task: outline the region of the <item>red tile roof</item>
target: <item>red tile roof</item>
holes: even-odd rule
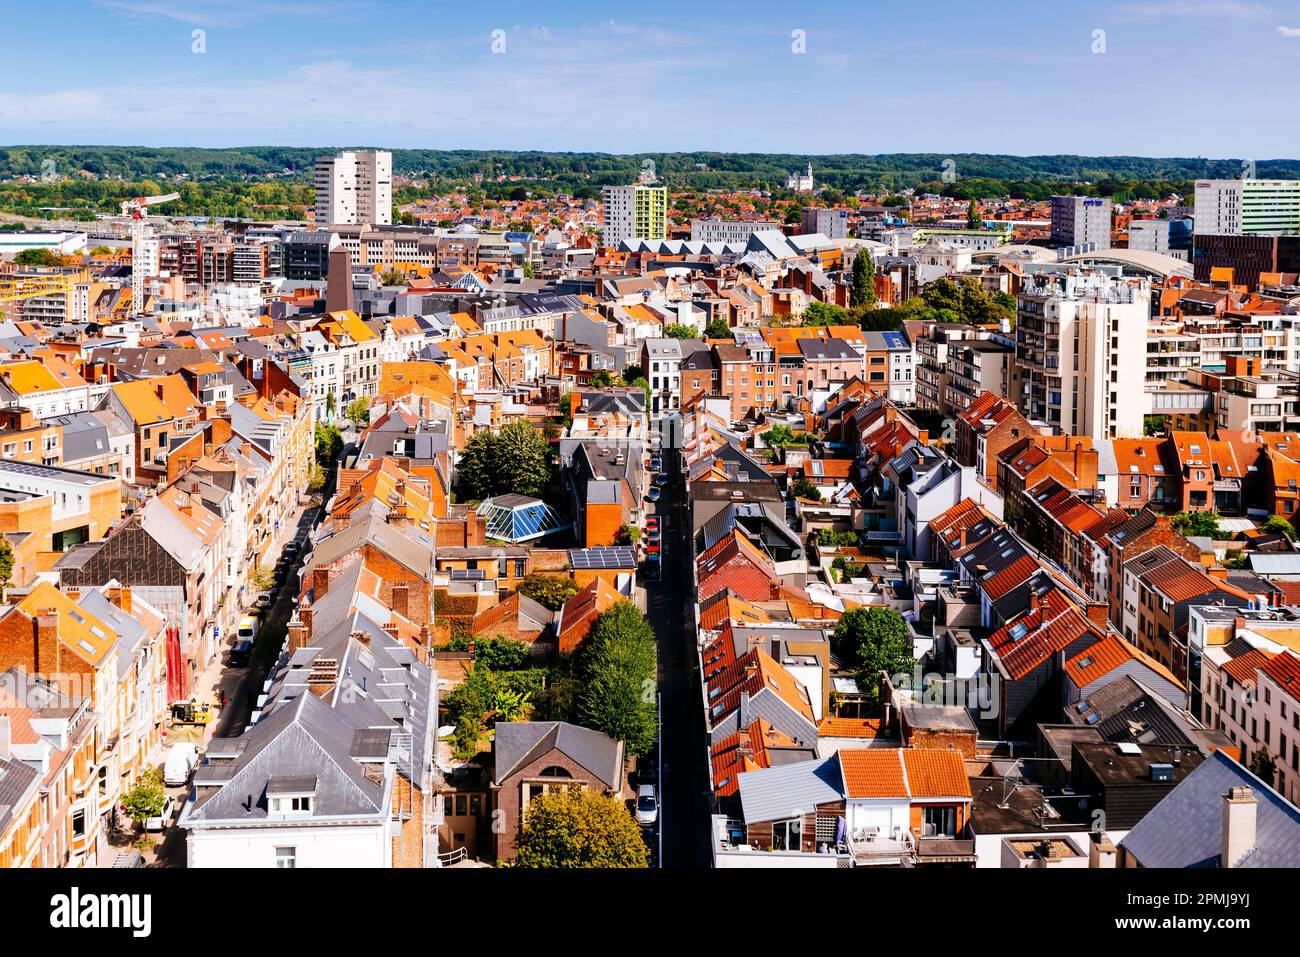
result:
[[[1060,590],[1052,589],[1024,613],[1009,621],[988,639],[989,645],[1010,677],[1015,681],[1023,678],[1053,655],[1090,632],[1099,640],[1105,633],[1089,621],[1084,613]]]
[[[712,747],[711,754],[716,797],[726,797],[738,792],[738,776],[746,771],[771,767],[767,747],[797,747],[795,741],[762,718],[750,723],[748,728],[724,738]]]
[[[838,753],[846,795],[849,799],[911,798],[915,799],[970,798],[969,784],[962,755],[954,750],[865,748],[861,749],[841,749]]]
[[[1185,687],[1162,663],[1133,646],[1116,633],[1109,633],[1084,651],[1067,661],[1064,666],[1065,673],[1077,687],[1085,687],[1130,661],[1137,661],[1179,687]]]
[[[1289,651],[1284,651],[1274,656],[1262,665],[1261,670],[1280,686],[1283,691],[1294,699],[1300,700],[1300,657]]]
[[[1228,674],[1239,684],[1253,683],[1256,671],[1268,663],[1275,653],[1263,649],[1253,648],[1222,665],[1222,670]]]

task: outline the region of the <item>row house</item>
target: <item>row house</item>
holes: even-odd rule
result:
[[[1005,501],[1005,520],[1011,523],[1024,513],[1027,491],[1048,478],[1054,478],[1067,488],[1077,491],[1096,490],[1098,486],[1098,453],[1089,438],[1066,435],[1048,436],[1036,435],[1023,438],[1006,447],[998,456],[996,488]]]
[[[67,812],[67,837],[52,840],[50,866],[95,864],[105,825],[116,818],[116,805],[121,796],[156,759],[163,740],[167,696],[164,616],[132,589],[118,585],[62,591],[42,581],[0,618],[0,696],[9,694],[40,734],[45,723],[32,713],[32,703],[51,693],[66,703],[62,733],[49,729],[61,746],[45,750],[46,763],[75,740],[65,778],[46,809],[45,826],[62,827],[49,813],[61,809]]]
[[[1196,665],[1189,653],[1188,630],[1189,610],[1193,605],[1216,604],[1247,608],[1254,600],[1252,595],[1217,575],[1189,562],[1161,546],[1156,551],[1160,560],[1142,563],[1143,555],[1124,565],[1127,592],[1131,574],[1136,602],[1136,631],[1131,639],[1128,634],[1132,614],[1125,607],[1125,637],[1143,651],[1171,669],[1181,682],[1197,684]]]
[[[1130,559],[1145,554],[1158,547],[1163,547],[1191,562],[1200,562],[1200,549],[1172,527],[1169,516],[1144,508],[1124,522],[1109,529],[1102,537],[1101,543],[1106,555],[1107,598],[1110,618],[1130,642],[1135,641],[1136,623],[1128,624],[1127,617],[1136,614],[1136,594],[1126,597],[1125,566]]]
[[[1108,531],[1126,521],[1128,514],[1118,509],[1106,512],[1087,502],[1056,479],[1048,478],[1032,488],[1022,500],[1019,530],[1027,539],[1036,543],[1041,553],[1058,564],[1097,601],[1105,601],[1108,593],[1106,552],[1103,541]]]
[[[87,769],[94,763],[97,715],[84,697],[71,697],[52,685],[17,669],[0,674],[0,767],[6,804],[0,807],[0,868],[93,866],[105,831],[87,793]]]
[[[1266,782],[1294,804],[1300,799],[1300,655],[1271,643],[1263,647],[1253,647],[1242,641],[1241,647],[1225,646],[1219,655],[1207,654],[1202,672],[1202,686],[1208,721],[1227,734],[1240,749],[1239,759],[1248,765],[1261,750],[1274,764],[1274,777]]]
[[[133,429],[135,436],[135,476],[138,484],[151,485],[167,480],[168,462],[185,437],[193,435],[205,413],[203,405],[179,373],[164,376],[114,383],[104,398],[104,407]]]
[[[81,545],[67,552],[56,565],[62,588],[89,588],[112,579],[134,588],[164,615],[169,625],[177,629],[181,653],[190,664],[178,673],[168,673],[176,697],[182,696],[194,671],[211,661],[222,645],[215,611],[226,590],[223,520],[185,490],[173,484],[148,500],[143,507],[113,530],[103,541]]]
[[[965,408],[956,413],[953,423],[955,444],[952,450],[953,457],[962,465],[976,468],[986,483],[998,489],[998,458],[1007,447],[1040,433],[1016,408],[1013,403],[995,393],[986,391],[982,393]]]

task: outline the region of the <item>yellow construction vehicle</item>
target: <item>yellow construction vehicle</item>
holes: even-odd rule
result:
[[[193,701],[178,701],[171,704],[171,719],[173,725],[187,725],[206,726],[215,718],[216,706],[208,703],[200,704]]]

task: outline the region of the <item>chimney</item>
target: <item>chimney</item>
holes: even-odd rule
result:
[[[330,580],[330,574],[327,568],[318,566],[311,571],[310,586],[313,596],[313,600],[318,600],[328,592]]]
[[[1228,868],[1236,867],[1256,846],[1257,801],[1250,787],[1239,786],[1230,788],[1223,796],[1221,867]]]
[[[392,587],[390,601],[391,609],[396,614],[404,618],[409,618],[409,593],[410,589],[408,584],[397,584]]]
[[[104,596],[114,605],[120,609],[126,614],[132,614],[132,593],[130,589],[119,586],[115,586],[107,589]]]
[[[1085,611],[1088,621],[1104,630],[1107,626],[1109,622],[1108,613],[1108,603],[1104,602],[1089,602],[1086,606]]]
[[[1107,833],[1103,831],[1090,835],[1089,845],[1089,869],[1113,869],[1117,867],[1117,849]]]

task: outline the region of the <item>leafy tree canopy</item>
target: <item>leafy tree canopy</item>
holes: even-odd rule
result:
[[[516,843],[516,866],[528,868],[644,868],[648,866],[646,845],[637,824],[622,802],[611,796],[575,787],[549,791],[530,800],[525,819]]]

